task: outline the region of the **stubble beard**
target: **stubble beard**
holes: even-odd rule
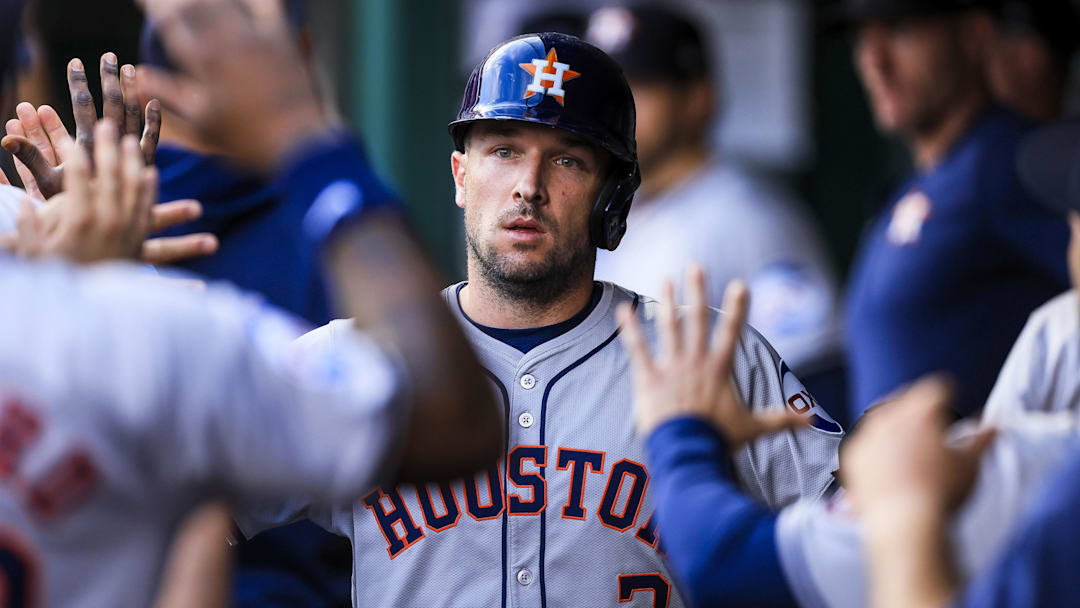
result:
[[[482,281],[504,299],[532,308],[546,306],[561,299],[570,289],[584,280],[591,279],[596,253],[587,236],[560,249],[556,247],[549,256],[539,262],[531,264],[516,264],[510,261],[507,256],[498,252],[493,244],[485,245],[472,227],[467,227],[465,236],[470,260],[474,262]]]

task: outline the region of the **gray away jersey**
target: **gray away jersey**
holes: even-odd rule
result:
[[[462,313],[457,298],[459,285],[445,289],[444,296],[478,353],[493,388],[506,411],[508,445],[505,460],[473,478],[440,485],[382,487],[356,503],[339,508],[299,506],[241,523],[248,532],[303,514],[351,540],[354,551],[354,605],[366,607],[616,607],[685,606],[657,544],[664,532],[655,527],[643,442],[634,434],[629,356],[618,339],[614,310],[620,302],[633,302],[651,337],[656,304],[612,284],[604,284],[602,297],[593,312],[573,330],[524,354],[478,330]],[[738,350],[734,374],[743,401],[756,411],[789,407],[813,419],[815,426],[762,439],[744,448],[734,458],[735,473],[744,490],[776,509],[801,497],[816,499],[831,484],[842,432],[814,402],[759,333],[747,327]],[[337,320],[300,340],[310,349],[333,349],[344,323]]]
[[[342,327],[334,354],[318,355],[292,350],[293,340],[305,329],[290,318],[222,286],[200,294],[168,284],[144,270],[120,265],[80,271],[57,263],[24,263],[0,259],[0,397],[0,595],[10,606],[85,607],[149,606],[168,545],[180,519],[194,506],[211,497],[225,497],[235,504],[284,499],[296,491],[321,496],[325,500],[349,500],[366,493],[396,465],[395,439],[409,412],[398,395],[402,381],[398,367],[367,339]]]
[[[1080,427],[1074,413],[1038,414],[1034,413],[1016,419],[1002,429],[982,459],[975,488],[953,520],[950,533],[961,577],[966,581],[989,566],[1047,480],[1080,446]],[[800,501],[780,512],[776,530],[776,542],[785,576],[798,603],[805,608],[861,608],[868,605],[868,580],[858,522],[841,492],[826,501]],[[959,422],[953,436],[962,437],[975,427]]]

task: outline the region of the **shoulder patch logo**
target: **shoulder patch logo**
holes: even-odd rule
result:
[[[556,99],[560,105],[564,105],[565,92],[562,86],[566,82],[582,75],[570,69],[569,65],[558,61],[556,49],[552,48],[545,59],[535,59],[530,63],[522,63],[518,65],[533,76],[533,80],[526,90],[524,98],[528,98],[538,93],[542,95],[549,95]],[[551,85],[545,87],[545,83]]]
[[[834,434],[843,434],[843,429],[816,401],[792,372],[785,362],[781,361],[781,368],[780,366],[782,389],[788,409],[800,416],[807,418],[811,426],[821,431]]]
[[[930,199],[921,191],[912,191],[907,194],[895,205],[887,232],[887,237],[890,243],[897,246],[911,245],[917,243],[920,239],[923,226],[931,214],[932,205]]]

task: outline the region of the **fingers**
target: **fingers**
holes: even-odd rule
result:
[[[181,200],[160,204],[152,207],[150,232],[155,233],[199,218],[202,214],[201,204],[193,200]]]
[[[705,277],[703,268],[694,262],[687,267],[685,281],[685,289],[688,306],[684,326],[686,347],[692,354],[704,353],[706,349],[706,344],[708,317]]]
[[[156,157],[156,151],[160,137],[161,123],[161,103],[156,99],[152,99],[147,103],[145,114],[146,118],[145,125],[140,144],[144,159],[146,165],[153,165]]]
[[[215,254],[219,244],[217,238],[213,235],[205,232],[177,237],[161,237],[147,240],[143,243],[140,257],[143,262],[154,265],[166,265],[189,259]]]
[[[52,106],[44,105],[38,108],[37,113],[42,126],[48,137],[55,153],[57,162],[62,163],[66,159],[63,155],[64,144],[73,140],[72,139],[65,126],[55,110]]]
[[[158,172],[156,168],[142,166],[143,160],[139,151],[138,145],[134,143],[134,137],[130,136],[133,142],[132,161],[139,165],[139,172],[138,202],[135,211],[135,220],[138,233],[142,239],[149,233],[153,224],[152,209],[156,206],[158,198]]]
[[[113,142],[117,140],[118,130],[116,124],[112,119],[104,119],[98,123],[94,130],[95,141],[93,158],[96,177],[95,199],[97,210],[104,226],[113,226],[118,225],[117,214],[119,210],[121,195],[120,155],[117,147]]]
[[[725,377],[730,374],[738,341],[745,322],[749,305],[749,294],[745,284],[740,280],[732,280],[725,289],[723,311],[714,331],[712,351],[718,373]]]
[[[52,171],[53,167],[46,159],[42,152],[25,137],[18,135],[9,135],[0,140],[0,145],[6,151],[13,155],[18,162],[16,166],[22,179],[28,190],[33,189],[39,191],[38,181],[48,181],[48,173]],[[41,198],[47,198],[44,193]]]
[[[17,105],[16,112],[19,120],[23,128],[26,138],[40,151],[43,158],[53,167],[58,163],[51,141],[42,126],[37,112],[32,104],[24,102]]]
[[[0,185],[10,185],[10,182],[2,169],[0,169]]]
[[[143,127],[143,109],[139,98],[135,66],[128,64],[121,68],[120,79],[124,108],[124,134],[138,135]]]
[[[70,215],[77,216],[70,218],[75,226],[85,227],[85,219],[89,217],[89,213],[92,203],[90,183],[91,172],[89,155],[80,145],[70,144],[66,153],[68,159],[65,164],[65,169],[63,177],[64,191],[72,200]]]
[[[3,140],[0,140],[0,147],[4,147],[4,149],[15,156],[14,164],[21,180],[27,192],[36,198],[44,200],[40,193],[36,182],[31,171],[14,153],[12,149],[3,144],[10,137],[15,136],[25,138],[25,132],[19,119],[12,119],[7,122],[5,127],[7,134]]]
[[[76,142],[90,154],[93,147],[94,126],[97,121],[97,112],[93,97],[89,89],[87,77],[83,63],[77,58],[71,60],[68,66],[68,81],[76,127]]]
[[[642,373],[651,369],[652,362],[641,324],[634,313],[632,307],[628,304],[622,304],[617,309],[616,316],[620,329],[620,337],[629,354],[636,373]]]
[[[661,290],[661,299],[657,316],[657,325],[659,349],[659,358],[670,361],[679,351],[679,341],[677,316],[675,302],[675,290],[672,281],[666,279]]]
[[[103,108],[103,118],[112,119],[119,129],[123,129],[125,124],[124,107],[124,97],[120,81],[118,59],[114,53],[108,52],[101,56],[99,69],[101,81]],[[120,136],[125,132],[119,131]]]
[[[28,198],[23,198],[20,202],[20,209],[16,219],[16,226],[15,253],[23,257],[39,257],[42,253],[44,248],[42,227],[33,204]]]
[[[147,203],[147,193],[152,187],[156,188],[156,172],[144,176],[145,167],[138,141],[134,135],[126,135],[121,139],[120,152],[120,164],[121,186],[120,197],[122,221],[126,222],[131,221],[144,231],[149,224],[149,207]]]

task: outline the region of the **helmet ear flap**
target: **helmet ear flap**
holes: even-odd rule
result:
[[[634,162],[616,167],[606,181],[592,208],[590,215],[590,237],[593,245],[604,250],[616,250],[628,226],[626,222],[634,194],[641,181],[638,164]]]

